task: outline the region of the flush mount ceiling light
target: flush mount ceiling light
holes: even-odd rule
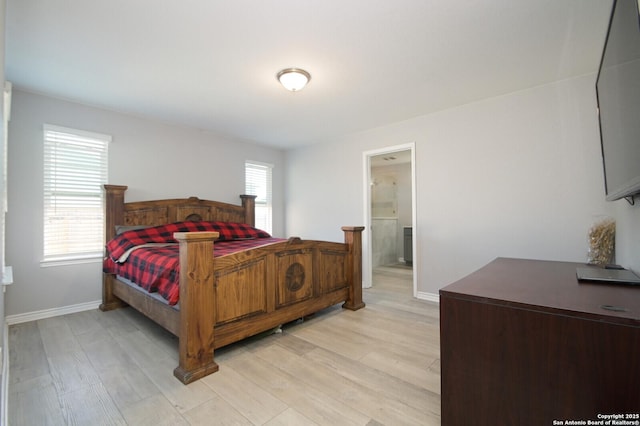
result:
[[[288,68],[282,70],[277,74],[277,78],[280,82],[287,90],[292,91],[298,91],[305,87],[311,78],[310,74],[306,71],[302,69],[296,68]]]

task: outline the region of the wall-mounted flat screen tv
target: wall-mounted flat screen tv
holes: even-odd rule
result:
[[[634,196],[640,194],[640,27],[639,0],[615,0],[613,6],[607,35],[596,84],[601,142],[605,180],[606,199],[610,201],[626,198],[633,203]]]

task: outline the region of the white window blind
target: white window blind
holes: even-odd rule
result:
[[[103,184],[107,182],[108,164],[108,145],[111,140],[111,136],[52,126],[44,125],[44,262],[67,261],[102,256],[104,244],[104,233]]]
[[[255,208],[256,214],[255,226],[258,228],[270,233],[272,232],[272,173],[273,165],[259,162],[247,161],[245,164],[245,190],[248,195],[257,195]]]

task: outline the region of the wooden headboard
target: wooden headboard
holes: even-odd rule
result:
[[[105,241],[112,239],[116,233],[116,227],[121,225],[130,226],[140,225],[155,226],[187,220],[219,221],[243,223],[255,226],[255,195],[240,195],[242,202],[241,206],[217,201],[203,200],[196,197],[191,197],[183,199],[170,199],[124,203],[124,194],[128,187],[120,185],[103,185],[106,193],[105,202]]]

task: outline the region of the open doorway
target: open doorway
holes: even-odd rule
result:
[[[416,228],[415,153],[415,145],[411,143],[389,147],[364,153],[365,185],[365,222],[367,226],[364,241],[366,254],[363,263],[364,282],[372,286],[374,273],[389,273],[409,276],[413,297],[417,295]]]

